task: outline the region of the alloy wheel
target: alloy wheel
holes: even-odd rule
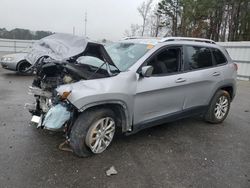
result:
[[[228,98],[225,96],[221,96],[216,103],[214,111],[215,117],[220,120],[224,118],[224,117],[227,113],[229,104]]]
[[[95,122],[89,129],[85,140],[86,144],[91,150],[94,153],[102,153],[110,144],[111,143],[114,136],[115,130],[115,121],[110,117],[105,117]]]

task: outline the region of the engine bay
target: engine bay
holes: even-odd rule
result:
[[[37,68],[37,73],[32,85],[32,86],[40,88],[44,90],[51,91],[60,85],[73,83],[82,80],[96,79],[108,77],[110,76],[106,70],[88,65],[76,63],[62,62],[53,61],[45,64],[39,65]]]

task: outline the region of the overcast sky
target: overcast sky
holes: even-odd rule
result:
[[[75,27],[75,33],[78,35],[83,35],[84,31],[84,18],[85,12],[86,10],[88,15],[87,30],[87,35],[93,39],[102,39],[104,38],[114,40],[118,40],[124,36],[124,31],[130,28],[130,24],[135,23],[141,24],[141,19],[136,8],[145,0],[0,0],[0,5],[1,9],[0,14],[0,28],[4,27],[8,29],[19,28],[24,28],[32,30],[47,30],[55,32],[60,32],[73,33],[73,27]]]

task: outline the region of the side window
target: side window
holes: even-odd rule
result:
[[[186,58],[186,62],[189,68],[189,70],[193,70],[203,68],[209,67],[213,66],[212,55],[212,54],[209,48],[203,47],[191,46],[187,46],[186,49],[187,54]]]
[[[226,58],[220,50],[215,48],[213,48],[211,49],[215,60],[215,64],[217,65],[226,63],[227,61],[227,59]]]
[[[153,75],[169,74],[174,73],[179,71],[181,59],[181,49],[179,48],[169,48],[161,51],[155,55],[150,60],[147,64],[147,65],[151,65],[154,69],[153,70]]]

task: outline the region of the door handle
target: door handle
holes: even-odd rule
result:
[[[215,76],[219,76],[220,74],[220,72],[215,72],[211,75]]]
[[[179,83],[181,83],[186,81],[187,80],[183,78],[179,78],[174,82]]]

